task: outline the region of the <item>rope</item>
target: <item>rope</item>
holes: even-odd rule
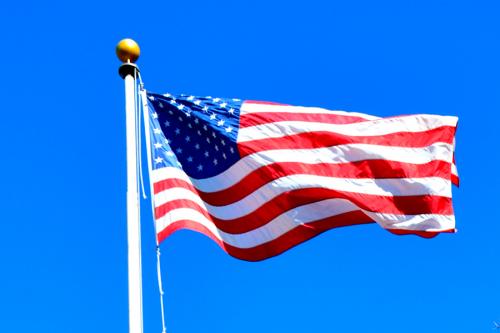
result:
[[[139,191],[139,187],[143,185],[142,177],[141,145],[140,117],[140,111],[138,102],[137,79],[137,69],[134,72],[134,115],[135,119],[136,147],[135,151],[136,155],[136,172],[139,177],[139,181],[136,185],[136,193],[140,192]],[[143,332],[143,326],[142,322],[143,314],[143,307],[141,306],[141,333]],[[139,220],[140,218],[140,199],[137,203],[138,204],[138,208]],[[142,305],[142,290],[141,288],[141,303]],[[139,257],[143,257],[141,253],[139,253]],[[140,283],[142,284],[142,280]]]
[[[162,279],[160,254],[161,256],[156,230],[155,216],[154,205],[153,187],[151,183],[152,161],[151,156],[150,133],[150,126],[149,111],[146,92],[144,86],[140,73],[138,73],[139,84],[140,90],[140,94],[145,132],[146,147],[147,155],[149,176],[150,184],[150,188],[151,206],[154,226],[155,234],[156,245],[157,263],[157,277],[159,290],[160,302],[161,313],[162,329],[162,333],[166,333],[165,315],[164,298],[164,293]]]
[[[158,284],[160,296],[161,317],[162,323],[162,333],[166,333],[165,315],[164,305],[164,301],[163,297],[164,293],[162,283],[161,268],[160,255],[161,255],[159,246],[157,245],[156,249],[157,255],[157,270]]]
[[[147,157],[148,173],[151,203],[151,207],[153,219],[153,224],[154,222],[155,213],[153,199],[154,198],[153,187],[151,182],[152,166],[152,159],[150,137],[150,128],[149,109],[148,105],[146,92],[140,73],[137,73],[139,82],[139,88],[140,92],[139,95],[142,113],[145,132],[145,141]],[[156,233],[156,226],[154,229]],[[155,239],[157,238],[155,234]],[[143,180],[143,178],[140,179]]]
[[[137,145],[136,149],[137,155],[139,177],[140,181],[140,185],[142,192],[143,199],[147,198],[144,185],[142,165],[142,136],[140,119],[141,113],[142,108],[140,108],[139,95],[137,88],[137,76],[138,72],[137,69],[134,73],[134,86],[135,104],[135,108],[136,112],[135,113],[136,121]],[[139,187],[137,190],[139,191]],[[142,80],[141,83],[142,85]]]

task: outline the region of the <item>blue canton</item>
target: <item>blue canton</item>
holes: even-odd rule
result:
[[[147,93],[150,112],[150,131],[153,169],[158,169],[166,166],[181,168],[188,176],[199,179],[214,176],[226,170],[240,158],[236,141],[238,133],[240,109],[242,101],[238,99],[229,99],[208,97],[198,97],[187,95],[180,95]]]

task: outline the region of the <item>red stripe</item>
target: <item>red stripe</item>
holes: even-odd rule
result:
[[[301,225],[291,230],[270,242],[252,248],[244,249],[235,247],[223,242],[216,237],[204,226],[198,223],[188,220],[179,221],[170,225],[158,234],[159,243],[175,231],[182,229],[188,229],[202,233],[214,240],[224,251],[233,256],[240,259],[250,261],[258,261],[278,255],[287,250],[330,229],[344,226],[373,223],[367,216],[359,212],[351,212],[308,224]]]
[[[371,120],[358,116],[350,115],[342,115],[334,113],[314,113],[314,110],[309,113],[296,113],[292,111],[290,112],[262,112],[242,114],[240,117],[240,128],[281,121],[293,121],[316,122],[335,124],[346,124],[362,122]]]
[[[211,215],[205,208],[200,206],[192,200],[182,199],[170,201],[160,206],[155,208],[155,218],[159,219],[174,209],[185,208],[190,208],[198,211],[211,221],[221,230],[228,233],[236,234],[251,231],[266,224],[283,213],[297,207],[328,199],[346,199],[362,209],[372,212],[404,215],[433,214],[452,215],[453,211],[451,199],[445,197],[425,195],[421,196],[409,196],[389,197],[343,192],[318,188],[306,188],[283,193],[272,199],[247,215],[233,219],[220,219]]]
[[[433,177],[441,177],[449,180],[451,167],[449,163],[442,161],[432,161],[428,163],[420,165],[382,160],[365,160],[363,161],[339,164],[306,164],[298,162],[287,162],[277,163],[261,167],[255,170],[227,189],[215,192],[206,192],[198,191],[189,184],[184,182],[180,183],[178,179],[168,179],[154,183],[154,193],[156,194],[169,188],[179,186],[188,188],[202,197],[204,201],[212,205],[220,206],[229,204],[240,200],[262,186],[276,179],[286,176],[298,174],[304,174],[331,177],[381,179],[388,178],[410,178]]]
[[[308,240],[328,230],[339,227],[373,223],[365,214],[358,212],[351,212],[340,215],[312,223],[301,225],[291,230],[277,238],[271,241],[252,248],[244,249],[235,247],[223,242],[216,237],[204,226],[198,223],[192,221],[186,220],[176,222],[170,225],[158,234],[158,240],[160,242],[176,231],[182,229],[188,229],[202,233],[209,237],[214,241],[225,251],[232,256],[242,260],[253,261],[260,261],[280,254],[295,246]],[[431,232],[407,230],[396,230],[390,229],[389,231],[399,235],[405,235],[412,234],[427,238],[435,237],[439,232]],[[450,229],[442,232],[452,232]]]
[[[328,132],[309,132],[297,134],[276,138],[269,138],[244,142],[238,142],[238,147],[241,157],[243,157],[261,151],[279,149],[308,149],[329,147],[346,144],[370,144],[397,147],[406,147],[417,148],[426,147],[437,142],[442,142],[452,144],[455,131],[455,127],[443,126],[435,129],[422,132],[400,132],[376,136],[352,136]]]

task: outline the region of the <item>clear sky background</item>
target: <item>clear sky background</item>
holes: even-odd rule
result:
[[[126,195],[124,85],[117,73],[119,64],[113,48],[124,36],[136,39],[143,50],[139,63],[147,89],[160,93],[168,92],[263,100],[368,113],[383,116],[426,112],[460,116],[456,156],[462,187],[453,190],[458,232],[427,240],[412,236],[395,236],[374,224],[333,230],[268,261],[250,263],[231,258],[206,236],[189,231],[179,231],[161,245],[168,333],[325,332],[492,332],[492,320],[500,320],[500,255],[498,114],[500,109],[500,6],[498,1],[421,0],[417,1],[155,1],[10,1],[0,4],[1,97],[0,144],[0,332],[45,332],[50,333],[127,332]],[[147,201],[143,207],[144,321],[146,333],[161,332],[153,228]]]

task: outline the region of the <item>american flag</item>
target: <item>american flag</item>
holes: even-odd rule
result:
[[[270,103],[213,97],[198,97],[186,95],[158,94],[147,92],[152,172],[150,176],[154,193],[154,213],[158,240],[162,241],[175,231],[184,228],[200,232],[211,238],[232,256],[249,261],[262,260],[276,255],[327,230],[337,227],[375,222],[385,229],[397,234],[415,234],[428,238],[442,232],[454,232],[455,226],[451,197],[451,183],[459,184],[454,161],[454,140],[457,117],[422,114],[384,118],[364,114]]]

